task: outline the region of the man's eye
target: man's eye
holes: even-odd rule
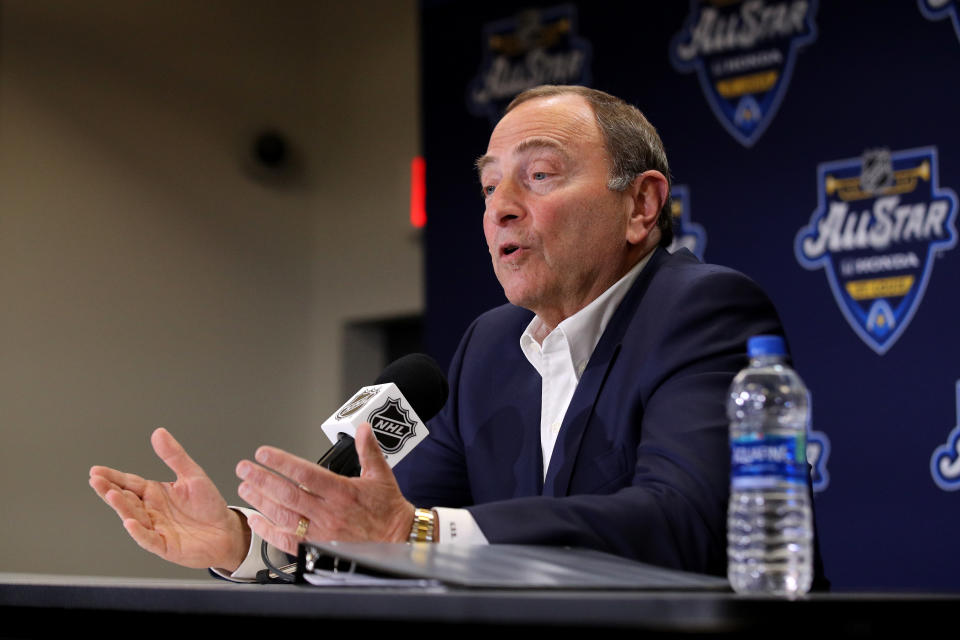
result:
[[[546,172],[536,172],[532,173],[532,179],[535,181],[541,181],[546,179],[548,175]]]
[[[494,193],[495,189],[495,185],[487,185],[482,187],[482,193],[483,197],[488,197]]]

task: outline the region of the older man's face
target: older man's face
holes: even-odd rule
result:
[[[607,189],[610,161],[592,110],[584,98],[576,95],[564,95],[525,101],[502,119],[492,133],[486,154],[479,161],[480,177],[485,200],[484,230],[495,273],[509,301],[536,312],[551,328],[590,302],[626,272],[626,227],[630,209],[630,195]]]

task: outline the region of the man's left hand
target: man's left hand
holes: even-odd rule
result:
[[[295,555],[302,538],[318,541],[369,541],[402,542],[408,539],[414,516],[414,506],[404,498],[368,423],[364,423],[356,431],[356,446],[362,471],[360,478],[350,478],[336,474],[314,463],[273,447],[263,446],[256,451],[255,462],[244,460],[237,464],[236,473],[243,480],[238,490],[239,496],[260,512],[247,518],[250,528],[276,548]],[[302,517],[309,522],[301,537],[296,533]]]

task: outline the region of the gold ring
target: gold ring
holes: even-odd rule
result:
[[[304,538],[310,523],[306,517],[301,516],[298,522],[298,524],[295,532],[295,536],[300,539]]]
[[[310,495],[315,495],[310,489],[300,482],[297,486],[299,489]]]

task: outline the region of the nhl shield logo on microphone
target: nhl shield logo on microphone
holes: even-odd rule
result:
[[[415,434],[416,420],[411,419],[409,413],[402,407],[399,399],[388,398],[386,403],[370,413],[369,418],[373,431],[381,447],[385,453],[395,453],[401,450],[406,442]]]

